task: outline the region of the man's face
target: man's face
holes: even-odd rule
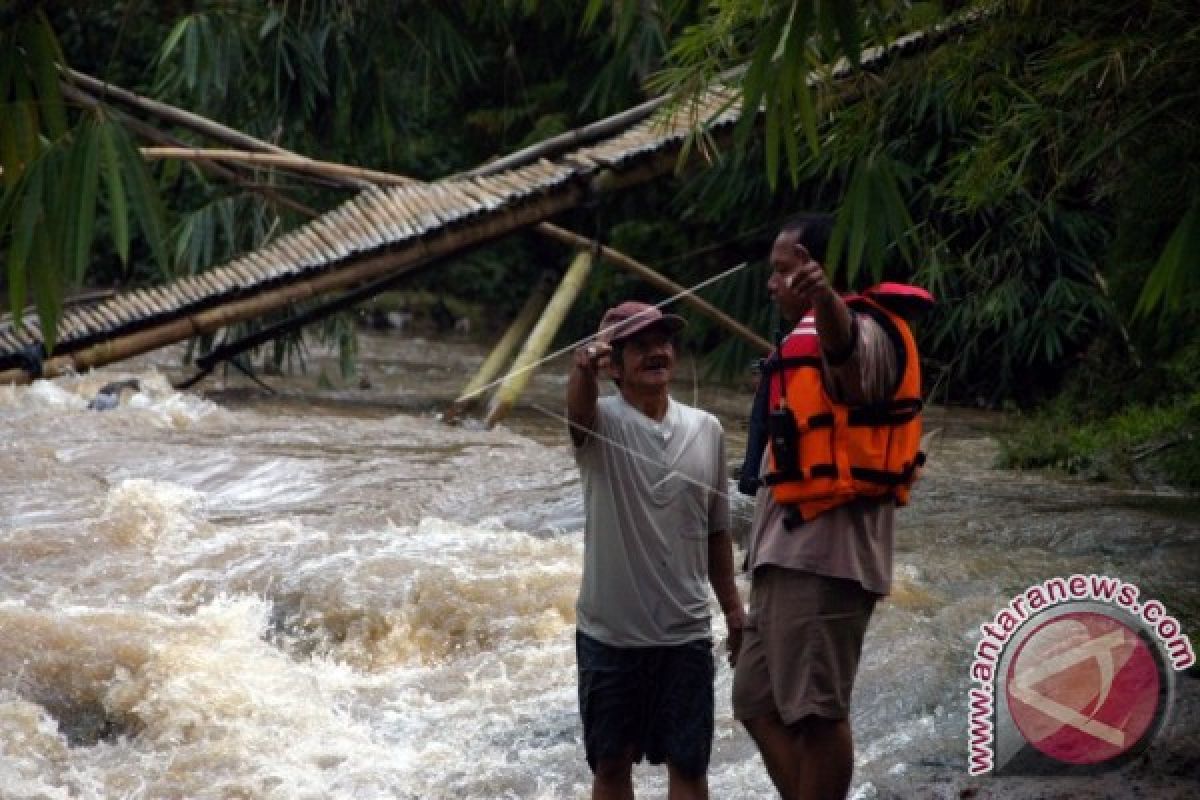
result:
[[[659,328],[650,328],[624,340],[621,357],[612,361],[611,368],[614,378],[620,382],[622,389],[644,390],[665,388],[672,377],[675,358],[673,342],[669,333]]]
[[[772,247],[769,259],[771,270],[767,284],[768,291],[772,299],[777,305],[783,318],[791,322],[797,322],[808,312],[810,304],[809,299],[792,291],[790,282],[801,268],[812,261],[811,255],[797,241],[797,233],[786,231],[778,235]]]

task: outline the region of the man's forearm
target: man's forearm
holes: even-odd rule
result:
[[[849,353],[852,349],[854,331],[851,313],[843,300],[830,287],[825,287],[823,291],[817,293],[813,300],[813,308],[818,335],[823,349],[827,356],[835,356]]]
[[[596,408],[599,391],[595,370],[582,365],[577,360],[572,366],[568,379],[567,390],[567,415],[571,425],[571,435],[576,444],[581,444],[588,432],[595,424]]]
[[[735,611],[741,613],[742,605],[734,578],[734,562],[732,536],[727,530],[712,534],[708,537],[709,563],[709,579],[722,611],[727,615]]]

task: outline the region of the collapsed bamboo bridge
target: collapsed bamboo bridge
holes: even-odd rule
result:
[[[770,346],[761,337],[649,267],[586,238],[551,224],[549,220],[602,194],[647,182],[675,170],[690,136],[702,129],[710,142],[726,143],[743,114],[738,91],[717,85],[688,101],[670,105],[660,98],[466,173],[427,183],[375,171],[347,168],[346,184],[361,191],[336,208],[223,265],[155,287],[127,291],[96,302],[70,307],[62,314],[53,351],[47,353],[35,313],[0,316],[0,383],[22,383],[102,366],[268,314],[298,302],[326,299],[340,291],[346,292],[332,308],[360,302],[398,279],[452,256],[527,228],[571,245],[578,253],[551,298],[543,279],[456,406],[462,409],[499,375],[521,339],[549,342],[598,257],[629,271],[668,294],[676,294],[731,333],[764,350]],[[936,46],[978,20],[978,14],[863,52],[861,69],[878,69],[891,60]],[[259,156],[258,160],[299,167],[318,163],[197,117],[184,125]],[[63,94],[77,102],[154,103],[67,69]],[[541,354],[526,346],[488,413],[489,424],[504,415],[531,369]],[[193,155],[218,173],[231,152],[194,150]],[[843,80],[852,72],[847,64],[809,80]],[[135,125],[132,130],[157,145],[180,144]],[[143,148],[145,157],[165,156],[162,148]],[[195,116],[175,109],[180,118]]]

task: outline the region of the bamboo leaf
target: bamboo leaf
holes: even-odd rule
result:
[[[844,253],[849,230],[849,215],[846,210],[845,201],[835,214],[835,220],[827,250],[826,265],[833,275],[839,267]]]
[[[198,28],[202,28],[203,18],[199,18],[198,24],[189,25],[183,37],[183,75],[185,84],[189,90],[195,90],[199,81],[200,46]]]
[[[1147,279],[1134,312],[1135,319],[1147,316],[1155,310],[1159,310],[1163,318],[1167,318],[1178,309],[1184,292],[1197,281],[1195,260],[1200,252],[1200,197],[1192,203],[1180,221]]]
[[[170,57],[179,43],[181,39],[186,33],[192,21],[192,16],[188,15],[179,20],[174,26],[160,48],[158,58],[159,63],[165,63]]]
[[[96,207],[99,179],[99,144],[94,125],[86,122],[78,128],[78,140],[75,146],[79,154],[78,191],[77,199],[68,195],[68,202],[72,202],[75,208],[74,221],[70,235],[70,250],[66,253],[67,271],[75,285],[82,284],[93,239]]]
[[[13,71],[16,67],[17,54],[18,52],[5,32],[0,32],[0,103],[8,104],[10,97],[10,91],[12,87],[12,77]]]
[[[72,223],[71,214],[71,203],[77,191],[74,181],[74,175],[69,168],[69,162],[72,151],[64,142],[59,142],[47,149],[39,160],[39,166],[43,171],[43,217],[40,227],[45,229],[44,249],[40,248],[36,238],[33,253],[39,253],[42,261],[61,271],[64,267],[63,261],[64,245]]]
[[[13,88],[16,102],[10,106],[10,114],[13,152],[12,163],[18,177],[40,153],[40,143],[38,135],[38,122],[37,108],[32,88],[27,77],[21,69],[13,73]]]
[[[9,305],[14,319],[20,319],[26,301],[27,283],[27,260],[32,247],[34,234],[42,219],[43,172],[37,167],[28,170],[24,179],[13,191],[20,197],[21,205],[17,225],[13,230],[8,256]]]
[[[872,239],[871,233],[873,221],[870,212],[872,205],[872,186],[871,173],[867,170],[863,175],[861,186],[855,195],[854,202],[851,208],[851,224],[849,256],[846,267],[848,285],[852,285],[864,269],[864,262],[867,261],[868,246]]]
[[[777,184],[780,149],[780,141],[784,122],[779,111],[777,98],[773,96],[768,96],[764,123],[766,136],[765,143],[765,155],[768,181],[771,189],[774,190]]]
[[[820,149],[820,143],[816,110],[811,88],[807,85],[807,80],[803,80],[797,88],[796,97],[796,106],[799,112],[802,130],[807,139],[807,143],[811,153],[818,153]]]
[[[5,186],[13,187],[21,176],[23,163],[16,149],[16,121],[13,114],[0,114],[0,166],[4,171],[0,178]]]
[[[128,265],[130,244],[127,202],[121,174],[121,164],[114,139],[113,123],[105,121],[98,125],[96,133],[98,137],[102,171],[107,185],[108,202],[113,244],[122,262]]]
[[[789,166],[789,173],[793,186],[798,183],[800,158],[798,141],[790,121],[795,111],[799,111],[800,123],[811,152],[817,152],[819,148],[816,117],[808,84],[808,70],[804,55],[810,20],[806,12],[807,4],[803,4],[799,10],[795,9],[788,27],[780,72],[780,84],[776,89],[786,100],[786,115],[789,119],[789,131],[784,140]]]
[[[820,11],[823,16],[832,17],[832,26],[837,32],[845,57],[855,66],[859,66],[861,53],[861,21],[857,3],[835,2],[820,3]]]
[[[166,244],[166,229],[164,214],[156,187],[137,148],[123,129],[114,126],[112,139],[125,175],[128,198],[162,275],[167,278],[171,273]]]
[[[771,67],[775,54],[789,17],[789,10],[785,5],[775,10],[763,30],[750,65],[745,74],[742,84],[744,112],[736,128],[736,135],[739,143],[744,144],[755,124],[756,112],[763,100],[764,96],[768,96],[768,107],[770,103],[768,92],[768,75],[773,71]]]
[[[53,258],[54,245],[45,226],[40,226],[34,236],[35,247],[30,265],[31,269],[31,285],[41,327],[44,346],[47,353],[52,353],[56,343],[58,321],[62,311],[62,302],[61,273],[54,263]]]
[[[20,191],[20,184],[18,183],[5,190],[0,197],[0,236],[2,236],[4,231],[9,228],[11,222],[21,196]]]
[[[849,246],[845,265],[848,284],[853,284],[861,267],[867,241],[868,212],[870,204],[870,166],[871,156],[860,159],[853,177],[849,196],[840,213],[849,213]]]
[[[608,4],[609,0],[589,0],[581,19],[581,31],[586,32],[591,30],[599,16]]]
[[[901,191],[900,180],[893,161],[886,158],[881,164],[880,199],[885,211],[884,216],[888,223],[888,230],[885,241],[881,243],[881,253],[893,243],[901,256],[907,260],[910,254],[909,237],[914,225]]]
[[[64,59],[44,13],[39,10],[35,19],[31,20],[27,28],[26,40],[28,44],[29,67],[37,90],[38,101],[47,130],[53,138],[61,137],[67,130],[65,107],[59,85],[57,65]]]

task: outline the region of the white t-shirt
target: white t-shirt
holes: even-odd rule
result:
[[[598,399],[595,427],[582,446],[574,448],[582,480],[586,513],[583,576],[577,604],[577,626],[583,633],[612,646],[628,647],[674,645],[710,636],[708,536],[730,528],[723,428],[712,414],[670,400],[662,422],[657,422],[630,405],[619,394]]]

